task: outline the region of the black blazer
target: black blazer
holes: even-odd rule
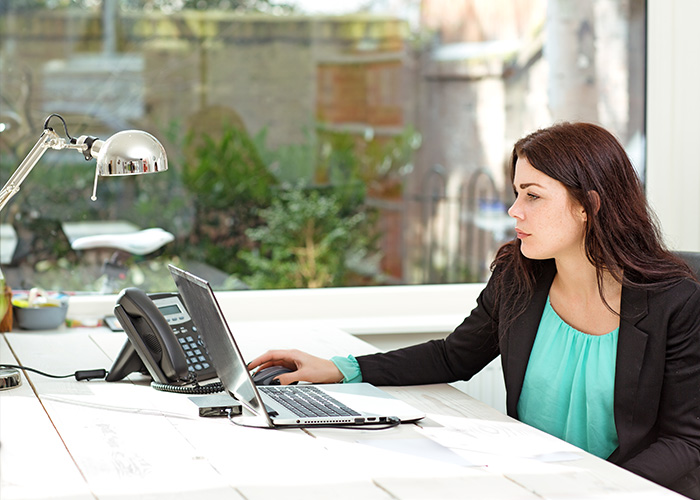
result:
[[[657,483],[700,498],[700,283],[684,280],[666,291],[648,291],[623,287],[615,380],[614,413],[619,445],[608,460]],[[387,353],[358,357],[363,379],[376,385],[414,385],[468,380],[500,354],[507,393],[507,414],[518,419],[517,406],[530,354],[556,268],[553,261],[545,262],[537,280],[534,295],[525,312],[507,328],[501,320],[501,309],[491,280],[479,296],[476,308],[445,340],[437,340]]]

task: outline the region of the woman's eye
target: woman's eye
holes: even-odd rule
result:
[[[518,193],[518,191],[514,189],[514,193],[516,200],[521,194],[525,194],[530,201],[536,200],[540,198],[540,196],[533,193]]]

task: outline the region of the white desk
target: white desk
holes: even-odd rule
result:
[[[490,499],[669,499],[682,497],[651,483],[515,421],[447,385],[386,389],[427,412],[426,420],[383,431],[326,429],[312,430],[277,430],[242,428],[223,418],[200,418],[186,395],[155,391],[139,376],[123,382],[56,380],[27,373],[20,388],[0,392],[0,496],[3,500],[39,498],[102,499],[136,498],[283,499],[438,499],[467,498]],[[66,329],[50,333],[15,332],[0,338],[0,361],[21,364],[56,374],[68,374],[80,369],[109,368],[126,336],[101,329]],[[338,330],[288,330],[276,325],[237,324],[243,356],[250,357],[270,347],[295,346],[325,357],[338,353],[371,353],[371,346]],[[550,463],[530,455],[567,450],[549,457]],[[433,439],[448,441],[452,450]]]

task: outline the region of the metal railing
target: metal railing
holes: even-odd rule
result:
[[[489,265],[499,246],[512,236],[514,222],[507,216],[506,205],[492,176],[486,169],[478,169],[455,187],[450,186],[447,170],[441,165],[436,164],[424,175],[419,192],[408,201],[419,206],[420,256],[413,259],[420,262],[422,283],[481,282],[486,280],[490,272]]]

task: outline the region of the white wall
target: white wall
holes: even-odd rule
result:
[[[647,168],[646,183],[648,199],[659,217],[668,244],[675,250],[700,251],[700,109],[700,64],[698,60],[698,50],[700,46],[700,30],[697,23],[700,18],[700,2],[696,0],[648,0],[647,15]]]

